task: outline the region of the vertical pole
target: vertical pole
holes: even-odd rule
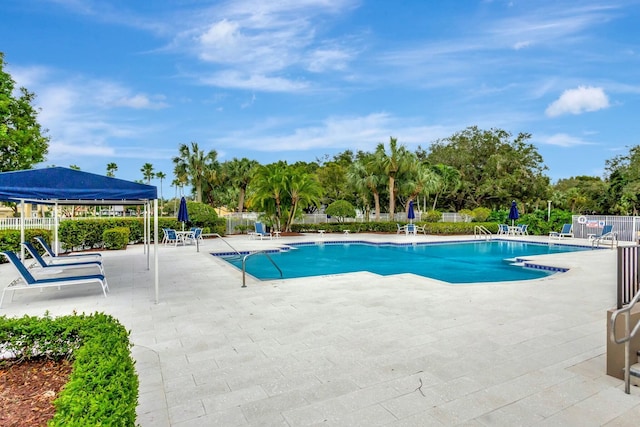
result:
[[[155,276],[154,280],[155,286],[155,301],[157,305],[159,301],[159,287],[158,254],[158,202],[156,198],[154,201],[154,272]]]
[[[551,203],[552,203],[549,199],[548,204],[548,217],[547,221],[550,222],[551,207]]]
[[[24,242],[25,240],[25,201],[21,199],[21,212],[20,233],[20,242]],[[23,262],[25,259],[25,251],[24,247],[21,243],[20,246],[20,258]]]

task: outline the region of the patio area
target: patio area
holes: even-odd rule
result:
[[[247,288],[242,288],[242,273],[209,253],[230,251],[221,239],[205,239],[196,253],[196,246],[159,246],[160,302],[155,303],[153,270],[147,270],[142,246],[129,246],[126,250],[102,252],[110,291],[107,299],[93,285],[19,292],[5,299],[0,315],[10,316],[104,312],[117,317],[130,331],[140,383],[138,422],[141,426],[295,426],[318,425],[350,426],[525,425],[636,426],[640,417],[640,389],[632,386],[631,395],[624,394],[624,382],[606,375],[606,311],[615,305],[616,251],[607,249],[554,255],[542,262],[571,269],[563,273],[532,281],[467,285],[452,285],[409,274],[385,277],[362,273],[262,282],[247,277]],[[437,236],[382,234],[314,234],[269,240],[254,240],[245,235],[226,238],[235,249],[244,250],[278,247],[292,241],[353,240],[386,241],[431,241],[445,239]],[[0,285],[5,286],[15,277],[11,265],[1,264]],[[511,239],[548,241],[548,237],[524,236]],[[585,239],[566,239],[561,243],[578,242],[588,245]]]

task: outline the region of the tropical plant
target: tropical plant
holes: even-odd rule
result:
[[[239,190],[237,206],[237,212],[241,212],[244,210],[244,206],[247,188],[250,184],[253,173],[255,169],[260,164],[256,161],[245,158],[240,159],[234,158],[230,161],[223,163],[222,168],[224,174],[229,184]]]
[[[111,177],[115,177],[115,173],[118,169],[118,167],[116,163],[110,162],[112,163],[108,163],[106,167],[107,173],[106,171],[106,176]]]
[[[48,151],[48,144],[50,139],[37,121],[38,112],[32,105],[36,96],[23,87],[18,88],[19,96],[15,90],[15,83],[10,74],[5,71],[4,53],[0,52],[0,172],[29,169],[34,165],[43,161]]]
[[[173,158],[173,162],[175,166],[174,171],[176,178],[182,183],[190,183],[194,188],[195,201],[202,202],[203,190],[203,186],[208,175],[211,175],[210,171],[217,163],[217,152],[212,150],[205,154],[199,147],[196,142],[191,142],[190,146],[183,144],[179,144],[179,156]]]
[[[146,184],[150,184],[151,179],[155,176],[154,169],[153,165],[150,163],[145,163],[140,170],[143,174],[143,178],[146,180]]]
[[[375,160],[378,164],[380,169],[384,171],[388,179],[389,205],[389,215],[393,217],[395,210],[395,205],[398,192],[396,178],[406,165],[409,153],[404,145],[398,145],[397,138],[390,137],[389,148],[389,152],[386,152],[384,144],[380,143],[377,147],[375,153]]]
[[[352,204],[345,200],[337,200],[331,204],[326,208],[325,213],[330,216],[338,218],[338,222],[343,222],[345,218],[351,218],[355,217],[356,213],[355,207]]]
[[[369,200],[368,195],[371,194],[374,204],[375,220],[380,221],[380,192],[386,180],[385,176],[375,160],[375,155],[368,153],[359,153],[358,158],[350,167],[347,173],[347,180],[354,188],[356,192],[360,195],[364,208],[368,213]]]

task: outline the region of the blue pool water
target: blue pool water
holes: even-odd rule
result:
[[[322,244],[309,244],[294,246],[288,251],[268,254],[282,270],[285,279],[362,271],[366,271],[382,275],[390,275],[404,273],[411,273],[452,283],[489,282],[523,280],[544,277],[554,272],[538,269],[525,268],[512,265],[513,259],[536,255],[586,250],[586,248],[507,241],[483,241],[460,243],[405,245],[356,243]],[[279,273],[266,256],[256,255],[247,259],[246,272],[259,279],[264,280],[280,279]],[[242,257],[225,257],[225,259],[237,267],[242,268]]]

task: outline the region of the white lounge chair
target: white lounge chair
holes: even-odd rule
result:
[[[104,269],[101,261],[87,261],[79,259],[74,259],[66,260],[70,262],[47,263],[32,244],[28,242],[22,242],[22,244],[42,269],[60,269],[62,270],[78,268],[88,268],[97,267],[101,274],[104,274]]]
[[[259,236],[261,240],[266,237],[267,237],[272,240],[272,233],[270,232],[266,232],[264,228],[264,225],[260,222],[255,222],[254,226],[255,230],[255,232],[254,236]]]
[[[45,251],[47,256],[51,257],[51,263],[60,262],[70,262],[69,259],[75,258],[82,259],[88,261],[94,259],[99,261],[102,257],[101,253],[79,254],[75,254],[60,256],[56,254],[45,240],[41,237],[35,237],[36,241],[40,244]]]
[[[574,237],[574,235],[572,231],[572,224],[564,224],[560,232],[553,231],[549,233],[549,239],[561,239],[565,237]]]
[[[2,251],[0,254],[4,255],[15,268],[19,275],[19,277],[8,285],[3,291],[0,301],[1,306],[7,291],[14,291],[24,289],[40,289],[46,287],[55,287],[93,283],[99,284],[105,297],[107,296],[106,292],[109,290],[107,281],[105,276],[101,274],[76,276],[56,277],[36,279],[23,264],[15,253],[11,251]]]

